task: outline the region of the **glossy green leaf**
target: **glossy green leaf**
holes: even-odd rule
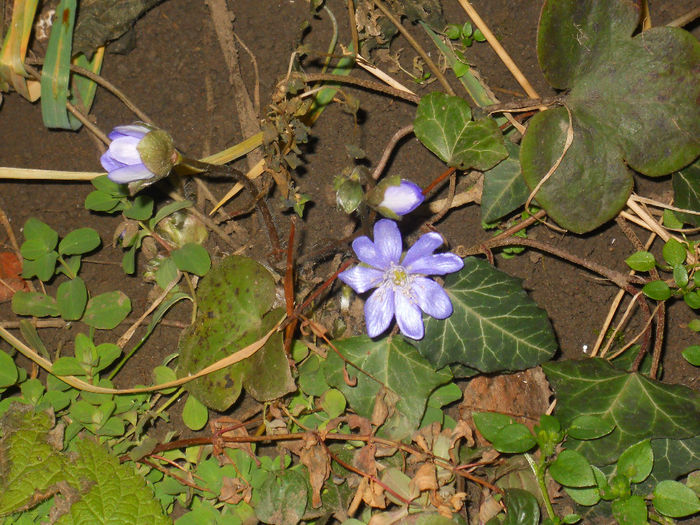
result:
[[[682,352],[683,357],[691,364],[694,366],[700,366],[700,345],[692,345],[685,348]]]
[[[481,220],[489,224],[505,216],[524,204],[529,194],[529,191],[522,176],[519,157],[519,146],[506,139],[505,146],[508,153],[508,157],[491,169],[484,173],[481,207]]]
[[[12,357],[5,352],[0,350],[0,388],[6,388],[15,384],[19,377],[18,370]]]
[[[472,415],[475,426],[487,441],[493,442],[502,428],[513,423],[513,420],[509,415],[492,412],[474,412]]]
[[[297,525],[306,511],[308,487],[303,475],[297,470],[285,470],[280,472],[269,473],[259,491],[260,499],[255,508],[256,518],[265,523],[273,523],[277,525]]]
[[[646,479],[651,472],[653,466],[654,460],[652,448],[648,439],[629,447],[620,456],[617,463],[617,472],[623,474],[633,483],[640,483]]]
[[[507,513],[502,525],[538,525],[540,522],[540,511],[538,502],[533,494],[525,490],[517,488],[510,488],[505,490],[504,499]]]
[[[700,294],[697,289],[690,292],[684,293],[683,298],[685,303],[691,308],[696,309],[700,309]]]
[[[201,276],[205,275],[209,270],[211,266],[211,260],[209,255],[205,248],[198,244],[193,243],[189,243],[180,248],[172,251],[171,256],[176,265],[179,270],[189,272]]]
[[[654,490],[653,495],[653,504],[655,509],[663,515],[675,518],[682,518],[700,512],[700,500],[693,490],[679,482],[671,480],[666,480],[659,483]]]
[[[574,439],[585,440],[595,439],[608,434],[613,431],[615,427],[614,423],[597,416],[586,415],[582,415],[573,420],[567,430],[568,435]]]
[[[655,439],[651,441],[654,459],[654,464],[651,474],[640,486],[643,492],[649,493],[657,482],[668,479],[677,479],[695,470],[700,470],[700,435],[685,439]]]
[[[95,328],[111,330],[117,326],[127,317],[131,310],[131,301],[122,291],[113,291],[104,293],[92,298],[88,302],[82,321]]]
[[[595,479],[589,461],[581,454],[574,450],[564,449],[556,458],[550,466],[549,473],[556,482],[568,487],[592,487],[595,483]]]
[[[25,223],[23,229],[23,233],[26,240],[21,247],[20,250],[24,258],[33,260],[54,250],[58,242],[58,235],[56,231],[41,221],[31,216]]]
[[[230,256],[223,260],[201,280],[197,293],[198,312],[195,322],[183,332],[179,342],[180,355],[177,371],[178,378],[194,373],[240,349],[256,341],[267,333],[284,313],[280,309],[269,311],[276,298],[275,283],[269,271],[253,260],[243,256]],[[268,399],[281,396],[294,389],[290,369],[282,348],[281,333],[271,336],[265,346],[249,358],[234,365],[191,382],[185,385],[189,392],[211,409],[222,411],[230,407],[239,396],[245,379],[246,387],[255,396]]]
[[[659,281],[653,281],[645,284],[642,290],[645,295],[653,300],[662,301],[666,300],[670,298],[672,293],[670,287],[663,281],[657,280]]]
[[[685,246],[674,238],[670,238],[664,245],[662,251],[663,258],[672,267],[682,264],[685,260],[687,254]]]
[[[546,313],[527,296],[519,281],[496,269],[487,262],[474,257],[464,259],[464,268],[459,272],[449,275],[445,280],[445,289],[450,297],[455,312],[445,320],[438,320],[428,317],[425,322],[425,337],[414,344],[422,354],[437,368],[457,363],[482,372],[492,372],[508,370],[520,370],[532,367],[551,358],[558,347]]]
[[[625,263],[632,269],[636,271],[646,272],[654,268],[656,264],[655,260],[654,255],[647,251],[640,251],[630,255],[626,260],[625,258]]]
[[[473,122],[470,107],[464,99],[438,92],[433,92],[421,98],[414,123],[414,131],[417,138],[429,149],[450,166],[462,169],[472,168],[486,171],[508,156],[502,135],[495,121],[488,117]]]
[[[12,299],[12,309],[15,314],[20,315],[25,315],[39,317],[46,317],[48,316],[55,317],[60,315],[55,299],[42,293],[36,292],[27,292],[20,290],[15,293]]]
[[[41,76],[41,108],[44,125],[49,128],[72,129],[78,129],[81,125],[75,117],[70,118],[66,105],[69,95],[69,85],[73,31],[77,6],[77,0],[61,0],[56,9],[57,15],[52,26]]]
[[[189,395],[183,408],[182,417],[183,421],[187,427],[194,431],[202,430],[208,421],[208,410],[206,406],[199,401],[196,397]]]
[[[700,95],[700,84],[692,81],[694,68],[700,59],[700,45],[692,35],[678,28],[656,27],[631,37],[639,22],[639,10],[633,3],[620,1],[598,2],[591,0],[548,0],[543,7],[538,32],[538,57],[546,79],[557,89],[570,89],[564,100],[565,106],[543,112],[532,118],[521,144],[521,161],[524,179],[533,190],[562,154],[565,138],[570,125],[566,107],[570,110],[573,129],[573,141],[556,171],[539,190],[535,200],[563,227],[577,233],[585,233],[613,218],[623,206],[632,189],[632,172],[629,167],[650,176],[664,175],[682,168],[700,155],[700,111],[696,101]]]
[[[72,321],[80,319],[85,310],[88,298],[87,289],[83,280],[79,276],[60,284],[57,290],[56,297],[56,303],[62,318],[67,321]]]
[[[535,438],[527,427],[520,423],[513,423],[503,427],[497,432],[492,444],[495,449],[503,453],[522,453],[526,452],[535,446],[536,442]]]
[[[639,373],[628,373],[617,370],[601,359],[588,359],[581,361],[567,361],[546,363],[542,365],[558,401],[555,414],[566,428],[574,419],[582,415],[594,415],[618,426],[609,434],[596,440],[581,441],[570,438],[567,442],[567,447],[581,452],[593,463],[602,465],[614,462],[625,449],[643,439],[663,438],[686,439],[700,434],[700,396],[688,388],[676,385],[667,385],[649,379]]]
[[[426,406],[426,402],[431,392],[438,386],[447,382],[451,379],[450,373],[444,369],[436,371],[415,349],[400,337],[390,337],[374,341],[365,335],[342,340],[335,341],[336,348],[353,365],[346,365],[335,352],[330,353],[322,366],[328,383],[342,392],[350,407],[362,417],[370,418],[379,395],[391,414],[380,429],[379,435],[399,440],[411,436],[418,427]],[[357,377],[357,384],[351,387],[346,383],[343,371],[345,368],[350,377]],[[365,371],[372,379],[357,369]]]
[[[92,228],[85,227],[74,230],[67,234],[61,241],[58,246],[58,252],[62,255],[75,255],[88,253],[96,248],[102,243],[98,233]]]
[[[619,525],[631,525],[646,524],[648,515],[646,504],[643,498],[635,495],[613,501],[612,506],[612,513],[614,517]]]
[[[674,193],[674,205],[680,208],[698,212],[700,212],[700,161],[696,160],[694,163],[679,171],[673,174],[672,180]],[[700,214],[682,213],[677,213],[678,218],[684,222],[692,225],[696,227],[700,225]]]

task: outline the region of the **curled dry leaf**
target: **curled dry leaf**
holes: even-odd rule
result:
[[[419,468],[409,483],[409,491],[412,500],[419,496],[421,492],[428,490],[434,491],[438,489],[435,464],[425,463],[419,467]]]
[[[252,486],[240,478],[232,478],[224,476],[222,479],[222,487],[218,498],[220,501],[234,505],[242,501],[249,503],[252,496]]]
[[[330,460],[325,448],[310,434],[306,435],[314,438],[310,440],[305,438],[304,446],[299,452],[300,462],[308,468],[310,482],[312,490],[312,508],[319,508],[322,504],[321,495],[321,491],[325,482],[328,478],[330,474]]]

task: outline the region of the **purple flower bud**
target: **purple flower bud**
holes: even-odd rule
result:
[[[167,175],[177,159],[177,154],[170,136],[164,131],[151,128],[143,124],[138,123],[129,125],[115,127],[108,137],[112,140],[108,150],[101,157],[100,161],[103,167],[108,173],[109,179],[116,183],[124,184],[151,179],[155,177],[161,178]]]
[[[417,208],[424,200],[424,196],[420,187],[408,180],[402,179],[398,185],[390,185],[385,189],[383,199],[377,207],[381,210],[383,208],[390,210],[398,216],[402,216],[409,213]]]

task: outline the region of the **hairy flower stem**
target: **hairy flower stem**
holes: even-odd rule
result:
[[[279,237],[270,212],[264,199],[253,182],[242,172],[228,165],[219,165],[211,164],[188,158],[182,158],[180,164],[196,170],[206,176],[215,178],[218,177],[233,179],[242,184],[250,193],[255,206],[260,213],[267,228],[271,244],[273,249],[274,257],[278,257],[280,253],[280,244]]]

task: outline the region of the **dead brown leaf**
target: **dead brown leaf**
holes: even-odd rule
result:
[[[318,508],[322,505],[321,496],[321,491],[325,482],[328,478],[330,474],[330,459],[323,445],[315,438],[312,440],[305,440],[304,446],[298,453],[301,463],[307,467],[309,474],[309,478],[312,490],[312,508]],[[313,437],[310,433],[309,437]]]

